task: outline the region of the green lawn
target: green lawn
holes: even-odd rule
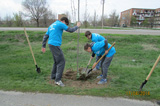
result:
[[[63,88],[49,84],[47,79],[50,75],[51,70],[53,62],[51,54],[47,44],[45,55],[41,51],[41,44],[43,36],[46,33],[42,31],[27,31],[35,56],[38,65],[41,69],[42,72],[40,74],[36,73],[33,59],[29,49],[29,47],[23,31],[0,31],[0,84],[0,90],[10,90],[28,92],[38,92],[59,93],[64,94],[87,95],[101,96],[118,97],[126,97],[139,99],[160,100],[160,61],[155,69],[146,85],[144,86],[143,91],[150,92],[150,95],[130,95],[126,94],[130,91],[131,93],[138,91],[141,84],[145,79],[150,71],[153,65],[160,53],[160,36],[134,35],[129,35],[107,34],[101,34],[106,38],[107,38],[109,43],[116,42],[115,49],[116,47],[116,53],[109,69],[108,75],[112,78],[108,86],[98,88],[84,89],[67,86]],[[61,47],[64,53],[66,61],[65,71],[69,69],[70,70],[77,71],[77,66],[76,62],[77,56],[77,33],[63,33],[63,42]],[[83,50],[84,43],[91,42],[85,38],[83,32],[80,35],[79,61],[79,67],[86,67],[91,54],[88,53]]]

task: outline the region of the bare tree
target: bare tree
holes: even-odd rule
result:
[[[45,13],[46,15],[47,9],[46,4],[46,0],[24,0],[26,1],[22,2],[22,6],[23,4],[25,11],[26,9],[26,13],[24,13],[26,17],[27,16],[35,20],[37,24],[37,27],[39,27],[39,20]]]

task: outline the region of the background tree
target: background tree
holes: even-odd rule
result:
[[[136,17],[132,16],[131,19],[130,25],[132,26],[136,26],[137,22]]]
[[[96,13],[96,11],[94,11],[94,19],[92,23],[92,24],[95,28],[97,26],[97,22],[98,16]]]
[[[109,16],[109,21],[108,19],[109,25],[110,26],[115,26],[119,24],[119,14],[118,16],[115,9]]]
[[[148,19],[148,21],[150,25],[151,28],[153,28],[154,21],[154,17],[152,17]]]
[[[35,20],[37,24],[37,27],[39,27],[39,20],[45,13],[46,15],[47,9],[46,0],[24,0],[26,1],[22,2],[22,4],[26,12],[25,14],[24,12],[24,15],[29,17]]]
[[[148,27],[149,21],[148,23],[148,19],[145,19],[142,24],[142,26],[147,27]]]
[[[13,16],[15,25],[19,27],[22,26],[23,26],[22,13],[20,12],[18,13],[14,13]]]
[[[71,10],[72,15],[71,18],[72,16],[71,21],[73,23],[77,22],[76,21],[76,10],[74,1],[76,0],[71,0]]]
[[[0,26],[4,25],[3,24],[3,22],[0,16]]]
[[[54,14],[51,10],[47,10],[47,12],[43,15],[41,20],[40,21],[42,27],[47,27],[54,22],[56,18],[56,14]]]
[[[84,19],[83,23],[86,29],[89,25],[89,22],[88,21],[89,15],[87,11],[87,0],[86,1],[85,8]]]
[[[6,26],[11,27],[12,27],[14,22],[13,23],[13,18],[11,16],[7,15],[6,16],[4,19]]]

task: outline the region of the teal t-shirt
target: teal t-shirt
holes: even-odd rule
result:
[[[68,28],[69,27],[65,24],[58,20],[56,21],[52,24],[50,25],[47,32],[46,33],[48,36],[49,34],[48,44],[56,46],[61,46],[62,42],[62,36],[63,30],[67,30]]]
[[[102,56],[105,52],[105,44],[104,39],[103,41],[94,43],[94,44],[91,49],[92,49],[93,52],[98,56]],[[110,57],[114,55],[116,52],[114,47],[112,47],[106,56],[106,57]],[[112,45],[108,43],[108,50],[111,46]]]
[[[106,39],[102,36],[96,33],[92,33],[92,39],[91,37],[92,42],[96,42],[94,43],[99,42]]]

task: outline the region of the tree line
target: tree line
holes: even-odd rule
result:
[[[7,15],[2,19],[0,16],[0,26],[3,27],[21,27],[25,26],[32,27],[47,27],[55,21],[56,19],[57,14],[52,12],[52,10],[47,9],[48,5],[46,1],[47,0],[25,0],[22,2],[23,10],[18,12],[19,13],[13,13],[13,16]],[[96,10],[93,15],[88,14],[85,10],[85,13],[83,14],[84,18],[82,22],[82,26],[86,28],[89,27],[97,27],[101,26],[102,22],[101,18],[98,17],[101,17],[97,15]],[[111,26],[109,27],[119,26],[119,16],[114,9],[113,11],[109,16],[105,15],[104,14],[103,22],[104,26]],[[64,14],[71,20],[70,12],[66,11]],[[86,4],[87,6],[87,3]]]

